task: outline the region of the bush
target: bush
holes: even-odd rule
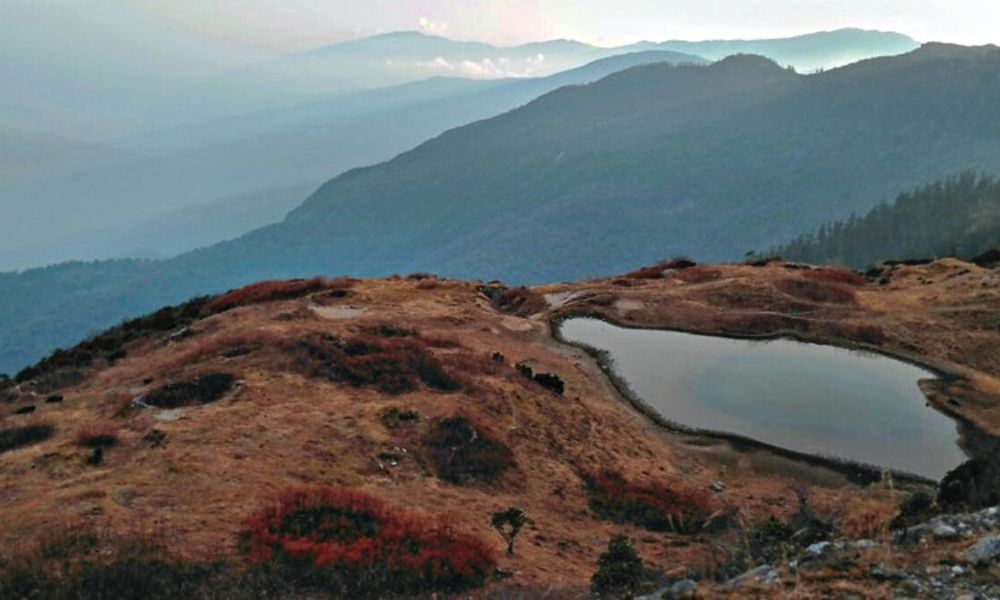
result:
[[[398,407],[390,407],[380,412],[379,417],[383,425],[387,429],[392,430],[402,426],[412,424],[418,422],[420,418],[417,410],[407,409],[405,410]]]
[[[118,440],[117,428],[113,425],[109,424],[102,424],[85,427],[79,430],[76,435],[76,442],[78,446],[89,448],[107,448],[116,444]]]
[[[684,269],[671,272],[670,276],[674,279],[690,284],[699,284],[717,280],[722,277],[722,273],[719,269],[711,267],[699,265]]]
[[[373,496],[352,489],[320,487],[288,490],[268,506],[245,521],[240,546],[251,564],[270,564],[280,569],[297,583],[321,587],[330,592],[350,597],[382,597],[392,594],[414,594],[438,591],[454,592],[482,584],[496,564],[487,544],[475,537],[457,532],[446,521],[398,511]]]
[[[855,303],[855,291],[852,286],[845,284],[816,280],[792,278],[786,278],[775,281],[775,288],[793,297],[820,303],[846,304]]]
[[[937,502],[942,509],[947,511],[976,510],[1000,504],[1000,460],[994,459],[977,458],[965,462],[947,473],[940,483]]]
[[[202,405],[217,401],[231,389],[235,382],[235,377],[228,373],[212,373],[189,380],[169,383],[145,395],[141,400],[147,404],[159,408],[168,409],[196,405]]]
[[[51,425],[45,424],[34,424],[26,426],[8,429],[0,430],[0,453],[2,453],[40,443],[50,438],[54,433],[54,429]]]
[[[543,387],[559,395],[563,395],[565,390],[565,385],[562,379],[558,375],[544,372],[539,373],[535,373],[531,366],[522,362],[515,363],[515,369],[524,377],[534,381]]]
[[[508,447],[491,436],[483,427],[475,425],[465,417],[457,416],[437,421],[423,438],[422,443],[428,452],[430,460],[439,478],[455,484],[463,484],[479,482],[490,483],[495,481],[507,470],[516,466],[513,454]]]
[[[323,378],[338,382],[344,382],[356,387],[373,386],[386,393],[397,394],[415,391],[421,382],[432,389],[449,392],[461,389],[461,383],[446,372],[443,365],[427,348],[426,344],[420,340],[395,337],[358,336],[346,340],[326,335],[313,335],[285,346],[284,350],[292,359],[291,368],[310,377]]]
[[[163,308],[151,314],[126,321],[82,342],[70,350],[59,349],[41,361],[20,371],[14,379],[19,383],[39,378],[57,371],[69,369],[77,369],[90,366],[96,358],[105,358],[109,360],[116,356],[124,356],[123,345],[154,333],[169,331],[187,326],[203,316],[203,309],[208,301],[209,297],[198,297],[180,305]]]
[[[627,273],[624,277],[628,279],[662,279],[665,271],[672,270],[682,270],[691,268],[698,265],[692,259],[685,257],[678,257],[667,261],[662,261],[650,266],[643,267],[634,271]]]
[[[631,523],[652,531],[665,532],[690,533],[699,530],[713,512],[710,495],[705,490],[676,486],[671,486],[651,481],[631,483],[618,474],[608,470],[595,475],[585,475],[584,480],[590,495],[590,507],[599,518],[620,523]]]
[[[237,307],[267,302],[297,298],[320,291],[337,289],[342,290],[350,288],[353,284],[353,280],[343,278],[330,280],[320,277],[308,279],[274,280],[258,282],[226,293],[212,300],[208,305],[209,311],[220,312]]]
[[[618,534],[612,537],[609,541],[607,551],[599,557],[597,570],[591,578],[591,593],[598,598],[615,598],[630,599],[636,596],[644,586],[646,580],[643,562],[626,536]]]
[[[292,589],[272,573],[263,570],[239,571],[221,563],[205,564],[184,562],[170,555],[159,546],[140,540],[105,540],[93,532],[73,530],[43,541],[38,548],[30,552],[0,560],[0,597],[9,598],[68,600],[118,600],[122,599],[171,600],[178,598],[211,598],[216,600],[258,598],[275,600],[307,597],[306,591]]]
[[[542,312],[548,308],[548,304],[544,297],[533,292],[527,288],[521,287],[510,289],[504,289],[495,295],[495,305],[503,312],[525,316]]]
[[[865,276],[854,271],[840,267],[824,267],[820,268],[802,270],[803,277],[811,280],[860,286],[866,284],[867,280]]]
[[[529,522],[527,515],[520,509],[516,507],[510,507],[503,511],[494,512],[491,516],[491,524],[498,532],[507,544],[507,553],[512,556],[514,553],[514,542],[521,529]]]

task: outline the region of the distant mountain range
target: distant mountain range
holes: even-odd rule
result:
[[[611,57],[545,78],[485,81],[439,78],[379,90],[340,95],[321,101],[171,129],[131,140],[127,149],[146,158],[34,184],[0,188],[0,270],[10,270],[75,259],[126,257],[135,248],[125,235],[109,235],[109,230],[141,228],[143,223],[178,210],[197,211],[197,206],[237,195],[260,194],[277,187],[316,187],[327,179],[349,169],[383,161],[453,127],[504,112],[562,86],[588,83],[631,66],[659,62],[705,64],[700,57],[666,51],[649,51]],[[207,242],[204,235],[190,236],[177,229],[171,246],[185,252]],[[231,235],[230,223],[207,220],[201,232],[215,224],[222,228],[213,243]],[[258,227],[268,223],[253,219],[241,219]]]
[[[912,39],[896,34],[849,29],[776,40],[644,43],[605,49],[564,39],[506,48],[406,32],[350,41],[257,63],[174,93],[160,93],[159,107],[146,118],[150,124],[118,140],[113,148],[92,147],[93,155],[117,153],[130,160],[96,160],[91,164],[75,162],[69,152],[52,151],[34,165],[51,165],[50,169],[10,168],[30,176],[3,179],[4,167],[0,157],[0,270],[28,268],[65,260],[117,257],[130,253],[134,247],[114,244],[107,230],[134,228],[161,215],[242,194],[257,194],[277,187],[314,186],[348,169],[383,161],[451,128],[510,110],[560,86],[587,83],[624,68],[650,62],[703,63],[706,59],[671,48],[702,48],[716,59],[732,52],[754,50],[791,65],[835,64],[847,59],[897,53],[916,46]],[[179,236],[173,246],[186,251],[204,242]],[[7,113],[0,100],[0,124]],[[129,108],[131,123],[139,106]]]
[[[714,61],[735,54],[755,54],[767,57],[783,66],[790,66],[801,72],[812,72],[816,70],[834,68],[869,58],[902,54],[915,49],[920,45],[910,37],[897,33],[850,29],[841,29],[833,31],[812,33],[795,37],[757,40],[721,40],[690,42],[686,41],[670,41],[659,43],[642,43],[635,46],[645,49],[662,49],[695,54]]]
[[[505,279],[513,283],[571,279],[616,272],[681,252],[707,261],[740,258],[746,250],[773,246],[829,221],[864,212],[902,190],[965,169],[1000,173],[1000,123],[994,116],[1000,101],[1000,50],[931,44],[903,56],[870,60],[815,75],[799,75],[761,57],[736,56],[708,66],[643,65],[614,74],[589,85],[561,88],[513,111],[448,132],[381,165],[353,170],[326,183],[283,221],[230,241],[162,262],[126,261],[65,265],[4,276],[0,282],[0,370],[17,367],[96,328],[202,292],[217,291],[258,279],[303,275],[349,273],[362,276],[432,270],[450,276]]]
[[[831,263],[863,268],[888,260],[935,258],[950,256],[973,258],[993,249],[1000,249],[1000,180],[994,177],[982,177],[972,173],[966,173],[901,194],[893,203],[881,204],[862,217],[856,216],[826,224],[813,233],[805,234],[787,244],[772,249],[767,253],[791,259],[813,263]]]
[[[906,53],[919,45],[912,39],[902,34],[854,29],[842,29],[787,38],[764,40],[743,40],[642,42],[618,47],[600,47],[570,40],[554,40],[509,47],[500,47],[475,41],[457,41],[418,32],[398,32],[344,42],[306,52],[287,55],[231,72],[192,88],[169,110],[182,114],[230,114],[236,109],[249,110],[256,107],[277,106],[316,95],[394,85],[439,76],[485,79],[546,76],[608,56],[651,50],[682,52],[717,60],[736,53],[756,53],[770,58],[783,65],[807,71],[838,66],[866,58]]]

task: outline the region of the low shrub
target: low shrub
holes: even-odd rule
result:
[[[701,265],[684,269],[672,271],[669,277],[690,284],[696,284],[705,283],[717,280],[722,277],[722,273],[720,269]]]
[[[630,523],[652,531],[663,532],[692,533],[701,529],[713,512],[712,501],[707,491],[678,485],[669,485],[654,481],[628,482],[619,474],[608,470],[597,474],[585,474],[584,479],[590,498],[589,506],[599,518],[620,523]]]
[[[88,448],[107,448],[115,445],[118,441],[118,432],[117,427],[111,424],[99,424],[85,427],[79,430],[76,435],[76,445]]]
[[[432,518],[396,510],[372,495],[345,488],[318,487],[289,490],[259,512],[246,520],[240,538],[240,546],[251,565],[269,564],[279,569],[294,581],[348,597],[384,597],[388,595],[459,591],[481,585],[496,565],[488,544],[475,537],[458,532],[443,518]]]
[[[542,312],[548,308],[548,304],[544,297],[524,287],[508,289],[504,288],[500,293],[495,296],[495,303],[498,309],[504,312],[525,316]]]
[[[661,261],[653,265],[647,266],[628,273],[623,276],[627,279],[663,279],[665,271],[672,270],[682,270],[691,268],[697,266],[697,263],[691,259],[686,257],[679,257],[666,261]]]
[[[15,415],[22,415],[34,413],[36,410],[36,405],[26,405],[17,408],[14,412]]]
[[[404,409],[397,407],[389,407],[380,412],[379,416],[380,420],[385,427],[390,430],[403,426],[418,422],[420,418],[417,411],[410,409]]]
[[[257,598],[275,600],[308,597],[307,591],[294,589],[272,572],[263,569],[237,570],[223,563],[194,563],[181,560],[169,554],[160,546],[138,539],[109,540],[90,531],[74,530],[45,540],[33,550],[0,559],[0,598],[68,600],[118,600],[122,599],[171,600],[178,598],[211,598],[217,600]]]
[[[34,424],[21,427],[0,430],[0,453],[2,453],[40,443],[52,437],[54,433],[54,429],[51,425],[45,424]]]
[[[649,587],[647,573],[642,560],[627,537],[619,534],[610,538],[606,552],[601,555],[598,560],[598,568],[591,580],[591,593],[594,597],[604,599],[630,599],[635,597],[645,588]]]
[[[962,510],[971,511],[1000,504],[1000,459],[975,458],[965,462],[948,472],[940,483],[937,502],[941,509],[948,511],[957,511]]]
[[[778,520],[772,516],[752,527],[746,534],[746,549],[755,564],[772,563],[785,559],[799,550],[817,542],[829,539],[835,531],[832,522],[816,517],[809,502],[805,488],[796,488],[795,492],[798,500],[798,510],[785,520]]]
[[[970,262],[984,268],[992,268],[1000,265],[1000,248],[995,248],[986,251],[970,259]]]
[[[353,284],[353,280],[342,278],[329,280],[321,277],[316,277],[309,279],[273,280],[263,281],[230,291],[213,299],[208,305],[208,309],[214,312],[220,312],[237,307],[274,301],[298,298],[310,294],[321,291],[338,289],[342,290],[350,288]]]
[[[113,361],[113,357],[124,357],[123,345],[154,333],[158,333],[186,327],[203,316],[203,310],[210,298],[199,297],[179,305],[163,308],[151,314],[126,321],[82,342],[73,348],[57,350],[41,361],[20,371],[14,379],[18,383],[41,378],[59,371],[78,369],[90,366],[96,358],[104,358]],[[51,385],[57,385],[64,382],[53,381]]]
[[[436,421],[422,439],[422,443],[428,453],[430,462],[439,478],[455,484],[490,483],[495,481],[506,471],[516,466],[512,451],[504,444],[496,439],[484,428],[461,416],[456,416]]]
[[[544,388],[549,390],[559,395],[563,395],[565,390],[565,385],[562,379],[558,375],[544,372],[536,373],[530,365],[522,362],[515,363],[515,368],[522,376],[535,382]]]
[[[909,495],[900,503],[898,511],[896,515],[890,523],[889,527],[895,530],[904,529],[930,518],[936,511],[934,498],[928,493],[924,491],[918,491]]]
[[[661,279],[663,278],[666,267],[661,264],[657,264],[640,268],[625,274],[624,277],[628,279],[638,280],[649,279]]]
[[[0,373],[0,392],[12,387],[16,384],[10,376],[5,373]]]
[[[189,380],[169,383],[145,395],[142,399],[144,403],[158,408],[169,409],[187,406],[203,405],[219,400],[235,385],[235,377],[228,373],[211,373]]]
[[[793,297],[819,303],[844,304],[850,304],[855,302],[856,293],[853,287],[847,284],[799,278],[784,278],[776,281],[774,285],[780,291]]]
[[[291,368],[310,377],[323,378],[333,381],[347,383],[355,387],[373,386],[386,393],[397,394],[415,391],[421,383],[434,390],[449,392],[460,390],[462,386],[459,380],[448,373],[439,359],[432,354],[422,340],[397,337],[380,337],[361,335],[346,340],[322,334],[309,336],[286,345],[283,349],[292,361]]]
[[[832,283],[838,283],[859,286],[866,284],[868,280],[865,276],[849,269],[841,267],[823,267],[819,268],[802,270],[802,276],[807,279]]]

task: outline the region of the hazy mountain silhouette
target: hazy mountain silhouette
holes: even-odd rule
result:
[[[915,50],[919,44],[911,38],[903,34],[847,28],[833,31],[812,33],[788,38],[757,40],[719,40],[692,42],[686,41],[668,41],[657,44],[645,43],[640,45],[643,49],[654,48],[693,53],[712,60],[717,60],[736,53],[751,53],[765,56],[784,66],[792,66],[801,72],[807,72],[840,66],[872,57],[897,55]]]
[[[151,155],[158,145],[173,151],[120,167],[100,169],[68,177],[0,191],[0,270],[37,266],[70,259],[108,258],[125,255],[135,248],[130,244],[115,244],[107,229],[131,228],[167,212],[185,210],[229,196],[289,185],[313,187],[348,169],[385,160],[453,127],[498,114],[564,85],[587,83],[627,67],[655,62],[704,63],[699,57],[665,51],[652,51],[612,57],[546,78],[488,81],[440,78],[376,91],[337,96],[323,101],[170,130],[135,143],[134,149]],[[207,241],[201,236],[192,239],[182,235],[174,239],[173,247],[188,251]],[[222,231],[213,241],[225,239]]]

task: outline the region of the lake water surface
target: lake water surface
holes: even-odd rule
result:
[[[563,322],[561,330],[565,341],[582,343],[609,353],[614,369],[638,397],[670,421],[693,428],[733,433],[802,453],[837,457],[886,467],[937,479],[967,458],[957,444],[957,423],[927,405],[917,381],[936,377],[927,370],[880,355],[787,340],[755,341],[703,336],[671,331],[623,328],[592,318],[574,318]]]

